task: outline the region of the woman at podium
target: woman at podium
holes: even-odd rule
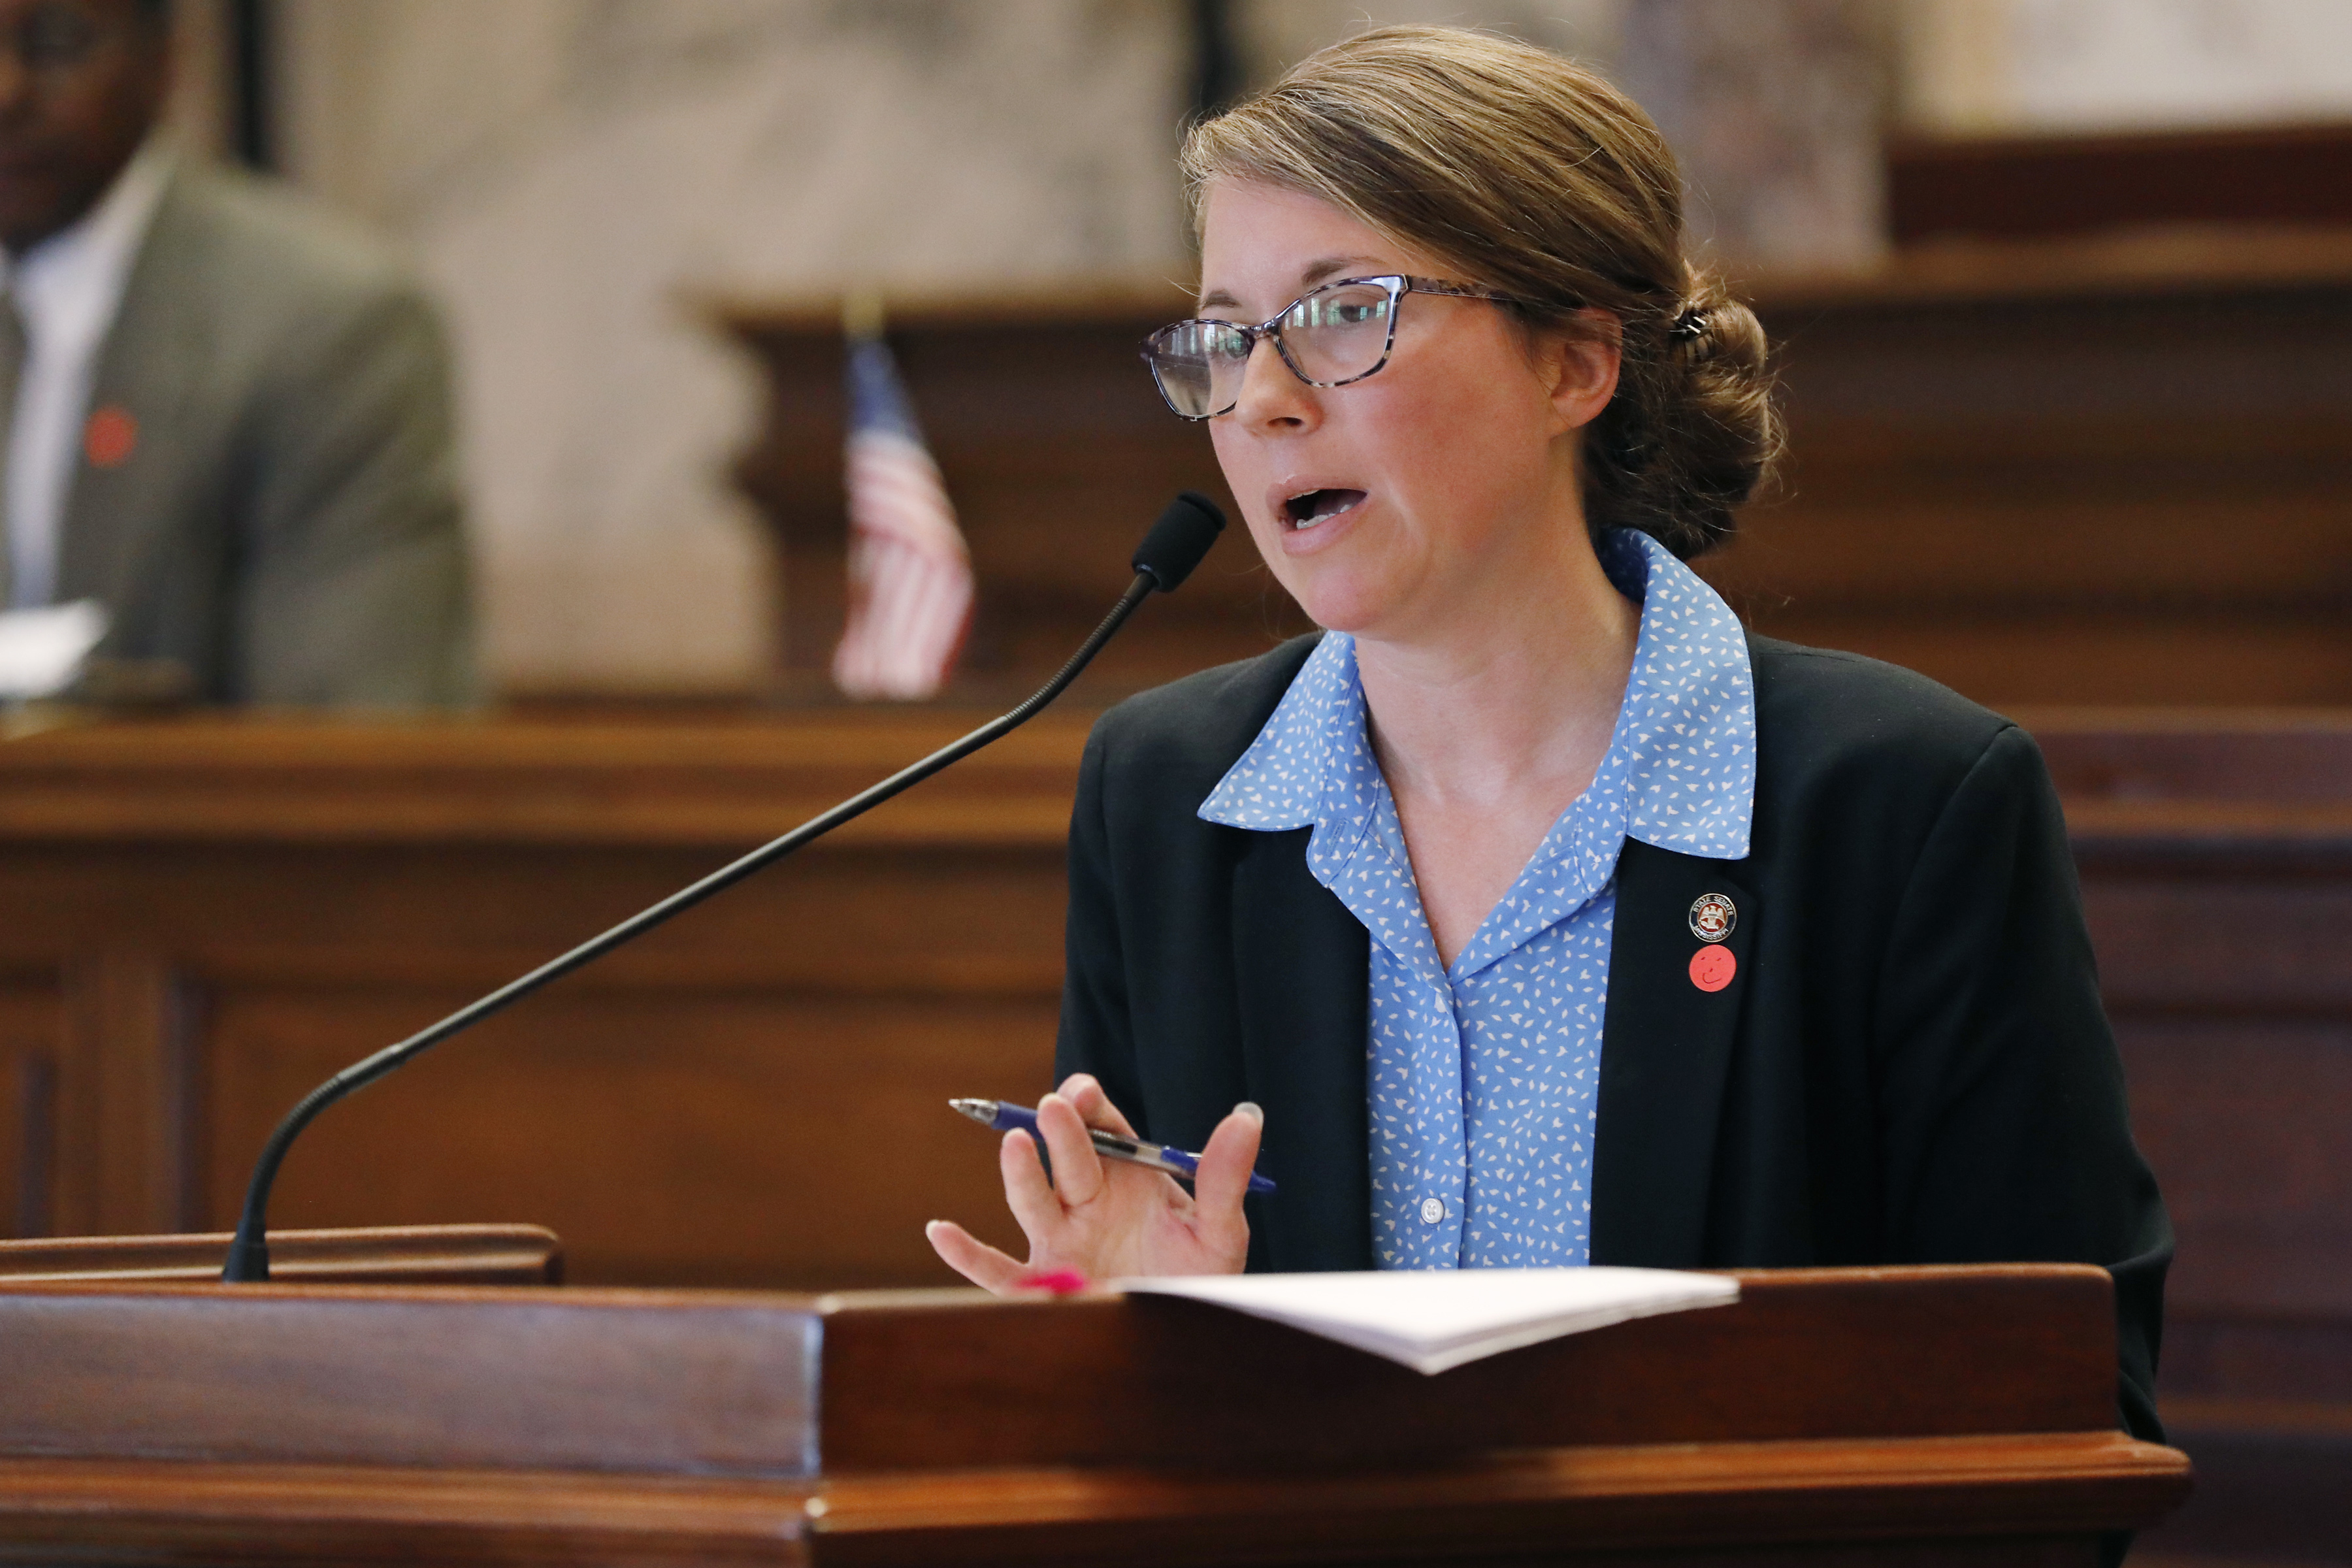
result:
[[[1905,669],[1752,636],[1687,563],[1726,540],[1780,443],[1759,321],[1684,253],[1677,171],[1655,126],[1608,82],[1546,51],[1466,31],[1391,27],[1333,47],[1190,135],[1183,153],[1203,249],[1198,312],[1153,336],[1146,358],[1174,415],[1204,422],[1257,549],[1322,633],[1137,697],[1104,716],[1087,747],[1071,832],[1067,974],[1056,1058],[1064,1085],[1037,1111],[1053,1182],[1029,1137],[1007,1135],[1003,1174],[1032,1252],[1026,1266],[941,1223],[931,1237],[951,1266],[1000,1290],[1047,1268],[1088,1275],[1624,1264],[1679,1268],[2067,1260],[2106,1265],[2116,1277],[2128,1425],[2155,1436],[2150,1378],[2170,1227],[2132,1134],[2057,800],[2033,741],[2015,725]],[[1088,1124],[1202,1151],[1195,1189],[1093,1153]],[[1254,1166],[1276,1191],[1244,1196]]]

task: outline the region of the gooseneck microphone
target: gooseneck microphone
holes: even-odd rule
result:
[[[1063,668],[1036,692],[1008,712],[803,825],[408,1038],[343,1069],[305,1097],[275,1129],[257,1159],[222,1277],[227,1283],[268,1280],[267,1210],[273,1182],[292,1142],[322,1110],[428,1050],[793,853],[1025,723],[1064,690],[1151,592],[1172,593],[1198,564],[1226,523],[1223,513],[1208,498],[1187,490],[1167,507],[1133,556],[1134,579],[1116,605]]]

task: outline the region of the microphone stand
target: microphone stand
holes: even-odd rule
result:
[[[1055,675],[1019,706],[824,813],[421,1031],[337,1073],[300,1100],[271,1133],[257,1162],[222,1276],[225,1283],[268,1281],[267,1210],[273,1184],[289,1146],[322,1110],[438,1045],[786,857],[1022,725],[1053,701],[1088,664],[1150,592],[1171,592],[1190,573],[1225,523],[1220,509],[1196,492],[1184,492],[1164,510],[1135,557],[1136,576],[1113,609]]]

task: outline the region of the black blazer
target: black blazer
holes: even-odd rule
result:
[[[2172,1233],[2151,1174],[2132,1141],[2118,1058],[2105,1017],[2060,806],[2034,742],[2018,727],[1915,674],[1864,658],[1750,637],[1757,699],[1758,768],[1750,856],[1730,863],[1626,843],[1620,863],[1596,1122],[1591,1252],[1593,1263],[1694,1268],[2065,1259],[2107,1266],[2116,1280],[2124,1416],[2135,1434],[2158,1438],[2151,1384]],[[1255,1100],[1266,1114],[1261,1165],[1279,1192],[1250,1201],[1252,1268],[1316,1270],[1372,1268],[1366,1090],[1370,941],[1363,927],[1307,869],[1307,829],[1260,833],[1200,821],[1197,807],[1259,732],[1314,645],[1312,637],[1139,696],[1104,715],[1087,745],[1073,817],[1066,984],[1056,1072],[1089,1071],[1148,1136],[1195,1149],[1236,1101]],[[1713,890],[1735,901],[1734,980],[1711,994],[1690,979],[1692,902]]]

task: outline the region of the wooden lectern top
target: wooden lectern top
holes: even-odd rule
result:
[[[16,1285],[0,1298],[0,1554],[38,1548],[123,1562],[190,1540],[309,1562],[418,1555],[447,1561],[1097,1562],[1132,1547],[1202,1562],[1416,1561],[1636,1550],[1694,1562],[1769,1542],[1807,1561],[2088,1563],[2095,1533],[2150,1522],[2186,1493],[2187,1460],[2116,1431],[2111,1285],[2097,1268],[2039,1266],[1746,1273],[1738,1305],[1645,1320],[1524,1349],[1432,1378],[1276,1325],[1164,1297],[1001,1301],[965,1289],[826,1296],[520,1289]]]
[[[272,1277],[282,1283],[401,1285],[406,1284],[553,1285],[562,1282],[562,1245],[554,1232],[540,1226],[473,1225],[271,1231]],[[219,1280],[233,1236],[223,1233],[0,1240],[0,1284],[201,1282]]]

